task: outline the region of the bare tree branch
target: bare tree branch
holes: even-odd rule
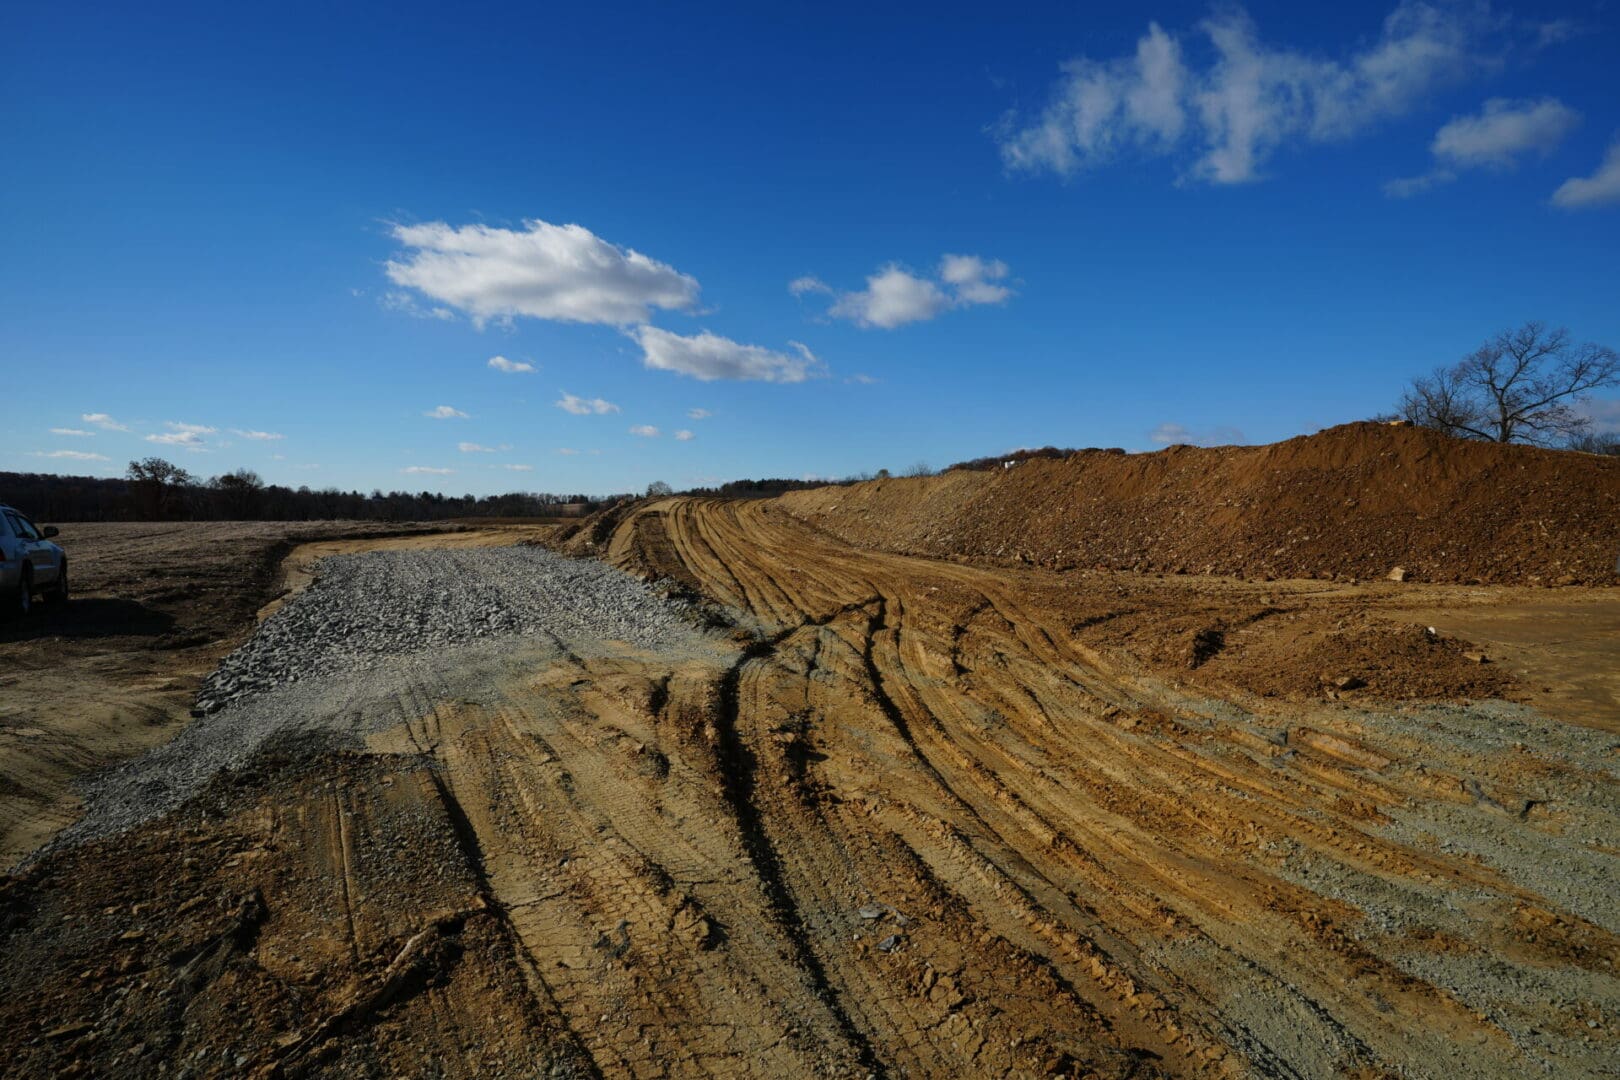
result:
[[[1521,441],[1542,445],[1565,444],[1583,434],[1590,422],[1574,407],[1592,390],[1620,384],[1620,357],[1613,349],[1590,342],[1576,346],[1565,328],[1549,329],[1541,322],[1529,322],[1517,329],[1502,331],[1456,365],[1414,380],[1402,398],[1397,412],[1408,421],[1458,436],[1501,442]]]

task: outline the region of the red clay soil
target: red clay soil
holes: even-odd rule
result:
[[[1056,568],[1078,567],[1283,578],[1383,578],[1399,566],[1410,580],[1542,585],[1613,584],[1620,547],[1620,458],[1468,441],[1410,426],[1361,422],[1265,446],[1201,448],[1180,445],[1144,455],[1089,449],[1058,459],[1032,459],[995,471],[956,470],[936,477],[893,479],[786,494],[780,503],[795,515],[857,545],[930,556],[1015,561]]]

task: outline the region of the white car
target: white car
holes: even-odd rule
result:
[[[64,550],[49,539],[59,534],[55,527],[47,526],[42,530],[19,511],[0,503],[0,613],[26,614],[31,610],[34,594],[41,593],[50,602],[65,602],[68,597],[68,564]]]

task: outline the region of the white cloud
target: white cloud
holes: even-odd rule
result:
[[[30,456],[44,458],[83,461],[106,461],[110,459],[104,455],[90,452],[68,450],[58,450],[47,452],[31,452]]]
[[[848,377],[844,380],[846,384],[871,385],[877,384],[880,380],[867,374],[861,373],[857,373]]]
[[[1010,289],[997,283],[1009,275],[1008,265],[1000,260],[988,260],[972,255],[945,255],[942,260],[940,272],[941,279],[953,288],[959,305],[998,304],[1005,302],[1012,294]]]
[[[693,336],[683,336],[646,325],[628,331],[643,349],[643,362],[646,367],[688,375],[705,382],[721,379],[797,383],[822,372],[823,366],[805,344],[789,341],[793,354],[778,352],[760,346],[746,345],[705,331]]]
[[[1384,183],[1382,189],[1385,195],[1392,198],[1410,198],[1456,180],[1456,173],[1450,170],[1436,169],[1424,174],[1411,177],[1393,179]]]
[[[496,448],[483,445],[471,442],[460,442],[458,445],[458,450],[463,453],[496,453]]]
[[[649,425],[635,425],[629,428],[629,433],[640,437],[651,438],[659,436],[660,432],[659,428]]]
[[[918,276],[892,262],[868,278],[866,289],[842,294],[828,311],[829,315],[850,320],[865,328],[893,329],[909,323],[929,320],[953,308],[1006,302],[1013,290],[999,283],[1008,277],[1009,269],[1003,261],[972,255],[947,254],[941,258],[938,282]]]
[[[119,431],[128,431],[129,427],[116,421],[106,413],[87,413],[80,416],[84,422],[93,424],[106,430]]]
[[[830,316],[852,320],[862,327],[890,329],[913,322],[930,320],[951,307],[950,297],[934,282],[914,275],[895,264],[890,264],[875,274],[868,277],[866,289],[843,294],[829,310]]]
[[[514,361],[498,354],[487,361],[487,367],[505,373],[533,373],[536,369],[532,363],[522,361]]]
[[[424,417],[435,419],[467,419],[470,415],[448,405],[440,405],[423,413]]]
[[[1177,423],[1167,422],[1160,425],[1147,435],[1150,441],[1162,445],[1184,444],[1202,446],[1212,446],[1238,444],[1243,442],[1244,436],[1240,430],[1227,426],[1219,426],[1197,432]]]
[[[59,427],[50,428],[51,433],[59,436],[82,437],[95,437],[96,432],[78,429]]]
[[[212,426],[171,421],[166,421],[164,425],[174,432],[193,435],[205,435],[216,434],[218,429]]]
[[[1198,30],[1214,48],[1213,61],[1189,66],[1177,38],[1152,22],[1131,56],[1101,61],[1080,58],[1065,64],[1049,103],[1039,117],[1022,125],[1010,116],[1000,134],[1000,150],[1009,169],[1072,175],[1105,165],[1126,153],[1144,156],[1199,153],[1187,170],[1192,177],[1221,184],[1256,180],[1268,157],[1286,143],[1342,140],[1415,107],[1437,88],[1497,62],[1485,43],[1503,24],[1482,7],[1443,7],[1415,0],[1404,0],[1386,17],[1377,40],[1336,60],[1262,42],[1252,21],[1240,8],[1221,8],[1200,23]]]
[[[806,275],[795,279],[788,284],[788,291],[797,298],[812,293],[829,294],[833,292],[831,287],[814,275]]]
[[[472,225],[457,228],[442,222],[393,227],[393,235],[409,252],[385,265],[388,276],[397,285],[411,289],[468,314],[479,324],[493,318],[529,317],[559,321],[623,325],[645,322],[653,309],[682,310],[695,306],[700,286],[695,279],[641,253],[609,243],[578,224],[558,225],[531,219],[519,230]]]
[[[702,420],[710,418],[713,415],[711,411],[703,408],[693,408],[688,410],[687,417],[693,420]]]
[[[146,435],[145,440],[153,443],[174,446],[196,450],[200,450],[206,446],[205,441],[197,433],[189,431],[174,431],[165,433]]]
[[[530,464],[508,463],[500,466],[507,470],[525,472],[533,471],[534,467]]]
[[[578,449],[570,448],[558,448],[556,453],[566,456],[575,456],[581,453]]]
[[[449,468],[442,468],[412,465],[401,469],[401,473],[412,475],[453,475],[456,470]]]
[[[252,430],[232,429],[234,434],[244,439],[256,441],[273,441],[280,440],[285,437],[280,433]]]
[[[1603,435],[1620,434],[1620,399],[1587,399],[1573,406],[1574,410],[1589,422],[1593,433]]]
[[[1590,177],[1569,178],[1555,190],[1551,200],[1555,206],[1572,209],[1620,202],[1620,138],[1608,148],[1602,163]]]
[[[673,437],[678,441],[690,441],[695,437],[693,431],[683,429],[675,431]]]
[[[602,398],[586,399],[561,390],[562,397],[554,403],[556,407],[575,415],[582,415],[619,413],[621,410],[619,406]]]
[[[1516,101],[1500,98],[1489,99],[1479,114],[1455,118],[1437,132],[1431,148],[1436,158],[1458,168],[1510,168],[1520,156],[1530,153],[1549,154],[1579,122],[1579,114],[1555,99],[1548,97],[1535,100]]]
[[[1514,167],[1522,156],[1535,152],[1546,157],[1579,122],[1579,114],[1552,97],[1530,100],[1489,99],[1478,114],[1455,117],[1437,131],[1430,148],[1436,164],[1427,174],[1389,181],[1382,186],[1386,196],[1407,198],[1454,181],[1462,170],[1486,168],[1500,170]]]

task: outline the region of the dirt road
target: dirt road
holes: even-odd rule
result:
[[[1106,604],[1111,577],[1058,587],[1043,575],[859,551],[803,525],[775,504],[670,500],[623,519],[599,552],[611,563],[708,598],[732,623],[677,651],[606,641],[507,647],[434,667],[378,703],[357,704],[348,744],[282,742],[216,779],[176,811],[119,836],[52,853],[0,891],[0,1051],[29,1075],[128,1071],[339,1075],[1436,1076],[1600,1075],[1620,1051],[1620,831],[1615,735],[1502,700],[1406,705],[1247,691],[1236,666],[1227,692],[1087,643],[1088,605]]]

